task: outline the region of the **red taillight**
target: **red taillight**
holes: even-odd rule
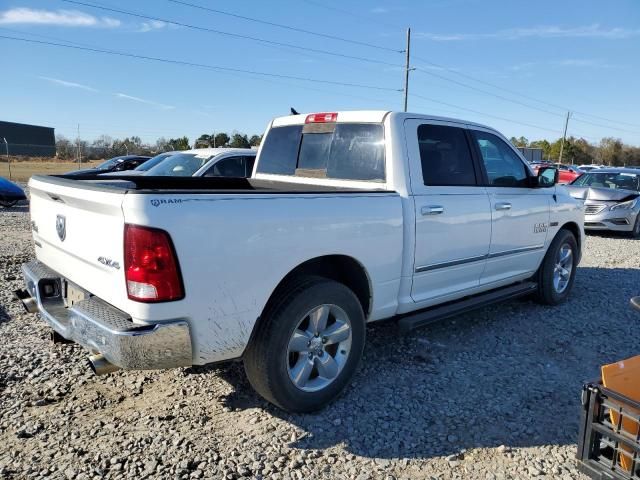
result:
[[[305,123],[329,123],[337,121],[338,113],[330,113],[324,112],[322,113],[316,113],[307,115]]]
[[[168,233],[162,230],[134,225],[126,224],[124,235],[124,264],[128,298],[132,300],[143,302],[160,302],[176,300],[183,298],[184,294],[178,263],[172,243]]]

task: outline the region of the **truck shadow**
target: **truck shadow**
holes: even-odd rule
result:
[[[0,305],[0,324],[1,324],[10,320],[12,318],[11,317],[5,307],[1,304]]]
[[[234,392],[222,399],[225,405],[235,409],[259,407],[296,426],[305,433],[290,445],[295,448],[322,449],[341,444],[350,452],[360,456],[378,458],[420,458],[454,454],[469,448],[506,446],[569,445],[577,441],[582,381],[597,378],[600,365],[639,354],[635,335],[640,315],[629,307],[629,298],[640,293],[640,271],[636,269],[610,268],[579,268],[571,299],[559,307],[541,306],[530,300],[514,301],[453,318],[400,337],[393,322],[370,325],[362,366],[354,381],[339,399],[321,412],[306,415],[288,414],[268,404],[253,392],[239,363],[213,368],[234,387]]]

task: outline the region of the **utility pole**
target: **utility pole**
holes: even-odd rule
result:
[[[571,116],[571,112],[569,111],[568,110],[565,122],[563,137],[562,139],[559,159],[559,163],[562,164],[562,161],[564,146],[566,139],[567,130],[568,126],[568,122]]]
[[[214,130],[213,132],[213,136],[212,134],[213,142],[213,148],[216,148],[215,142],[215,138],[216,134]]]
[[[9,180],[12,180],[11,169],[9,155],[9,150],[7,138],[3,137],[3,140],[5,144],[7,160],[8,164],[9,174]]]
[[[413,69],[410,66],[410,51],[411,29],[407,27],[407,32],[406,55],[405,72],[404,95],[404,112],[407,112],[408,102],[409,73]]]

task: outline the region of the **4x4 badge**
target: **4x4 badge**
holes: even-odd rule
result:
[[[56,229],[58,236],[61,241],[64,241],[66,237],[66,220],[65,216],[61,215],[57,215],[56,220]]]

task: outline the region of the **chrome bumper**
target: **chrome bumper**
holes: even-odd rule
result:
[[[81,345],[94,353],[101,353],[109,362],[123,369],[160,369],[192,365],[192,349],[188,323],[182,320],[148,325],[134,324],[128,315],[94,296],[90,296],[67,307],[65,299],[63,278],[41,262],[35,260],[22,265],[26,289],[18,291],[16,295],[30,312],[37,310],[45,321],[60,335]]]

